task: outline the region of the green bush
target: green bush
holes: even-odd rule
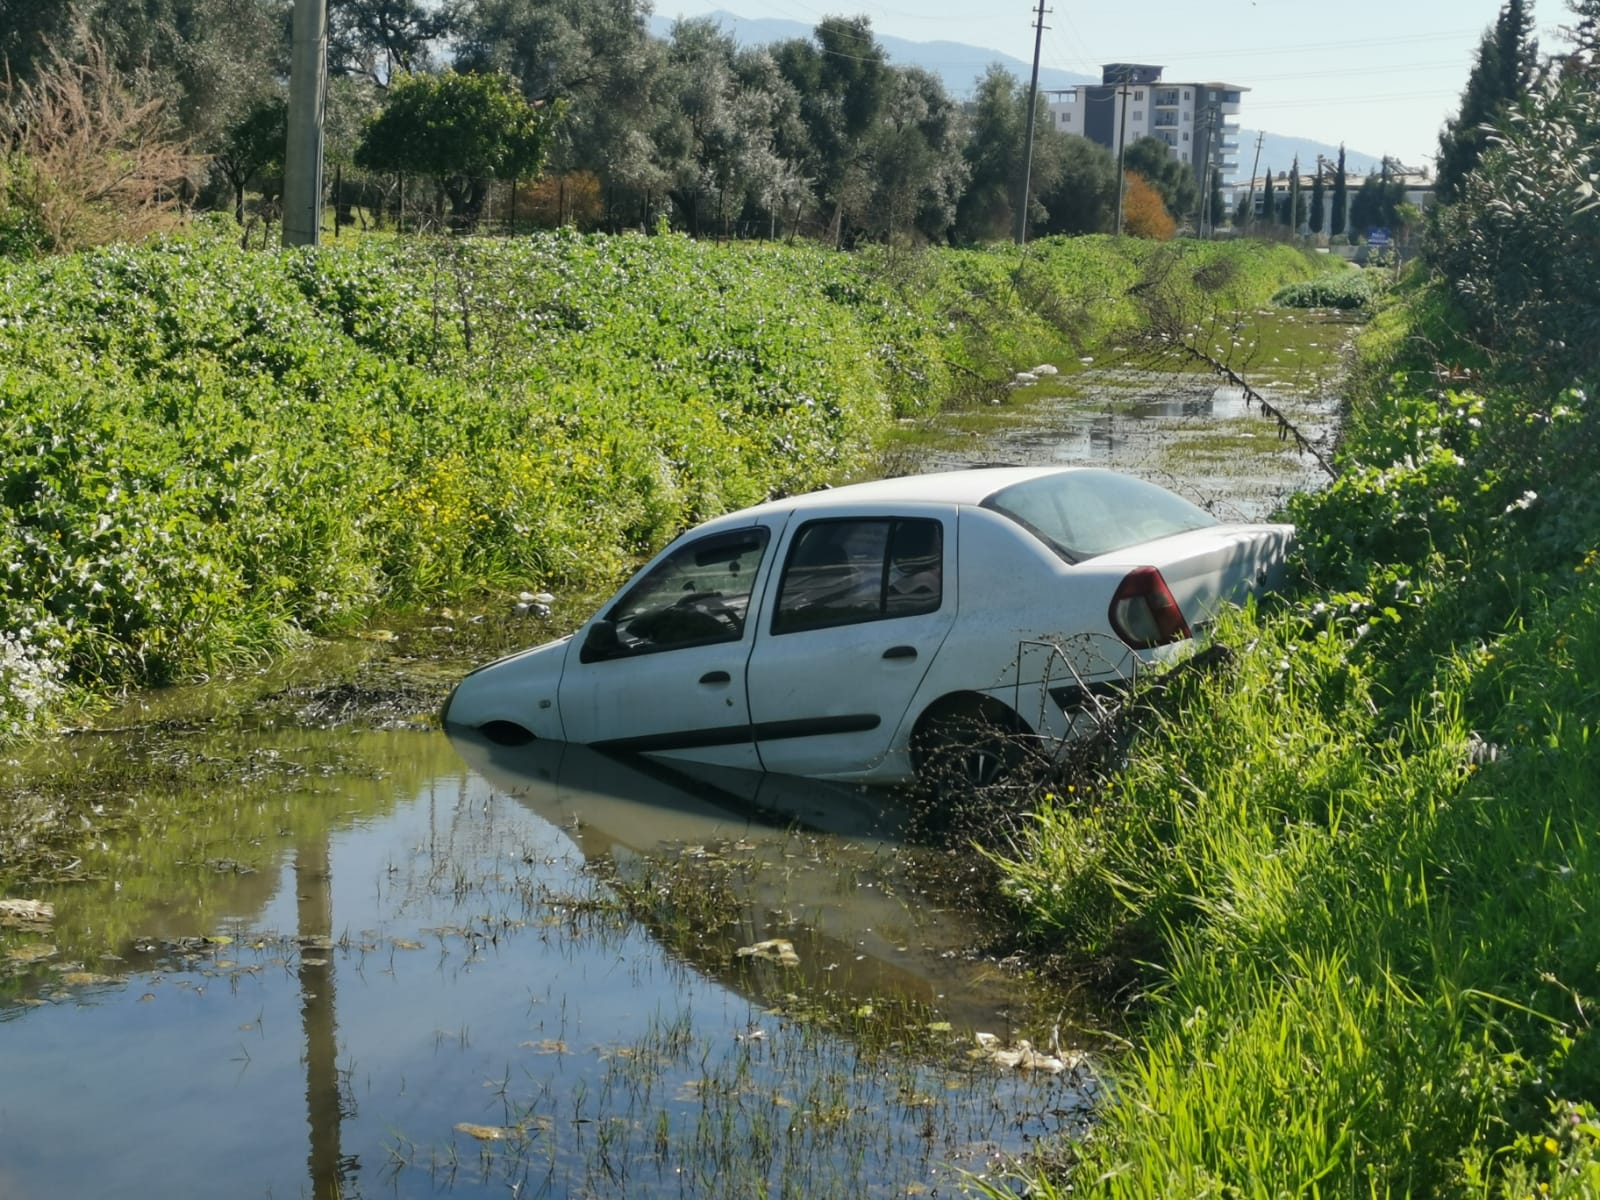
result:
[[[1429,259],[1448,280],[1479,341],[1503,359],[1558,385],[1596,377],[1594,347],[1600,335],[1600,282],[1595,265],[1600,216],[1594,184],[1600,176],[1600,96],[1591,77],[1579,73],[1554,78],[1506,118],[1476,171],[1465,181],[1459,203],[1438,211],[1429,243]]]
[[[1351,270],[1323,275],[1313,280],[1292,283],[1280,289],[1272,298],[1272,303],[1287,307],[1356,309],[1368,307],[1383,290],[1380,278],[1371,272]]]

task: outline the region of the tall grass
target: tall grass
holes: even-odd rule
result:
[[[1600,1090],[1600,1050],[1590,1024],[1600,986],[1599,778],[1600,668],[1600,518],[1580,479],[1593,448],[1595,417],[1581,391],[1543,397],[1506,382],[1483,390],[1447,356],[1451,330],[1433,290],[1409,293],[1410,317],[1380,320],[1381,349],[1368,346],[1338,482],[1291,507],[1301,529],[1304,588],[1272,611],[1236,613],[1216,634],[1236,651],[1230,671],[1176,681],[1161,720],[1135,746],[1125,766],[1076,805],[1046,804],[1013,849],[1006,886],[1039,938],[1117,963],[1142,1016],[1140,1047],[1123,1063],[1114,1099],[1068,1175],[1043,1190],[1114,1196],[1503,1196],[1600,1194],[1592,1104]]]

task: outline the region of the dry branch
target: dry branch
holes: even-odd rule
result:
[[[34,80],[18,84],[7,80],[0,94],[0,144],[6,148],[0,167],[0,217],[7,208],[21,208],[37,227],[45,250],[63,251],[118,240],[136,240],[172,225],[181,211],[183,189],[197,174],[203,160],[172,135],[162,99],[138,97],[116,72],[103,46],[82,36],[83,54],[71,61],[57,46],[50,46],[46,64]]]

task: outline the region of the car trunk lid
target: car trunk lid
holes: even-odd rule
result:
[[[1088,560],[1101,567],[1126,567],[1128,571],[1113,603],[1113,620],[1118,605],[1136,604],[1142,612],[1147,607],[1156,614],[1161,629],[1171,630],[1173,624],[1163,611],[1169,595],[1190,633],[1198,636],[1212,622],[1223,603],[1242,603],[1246,598],[1274,590],[1283,584],[1287,556],[1294,540],[1294,526],[1281,524],[1214,525],[1126,548]],[[1152,567],[1160,574],[1153,580],[1141,568]]]

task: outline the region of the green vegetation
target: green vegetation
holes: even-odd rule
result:
[[[1479,163],[1490,142],[1489,128],[1526,94],[1539,69],[1534,10],[1531,0],[1506,0],[1493,26],[1484,30],[1478,49],[1475,64],[1464,89],[1459,113],[1441,130],[1437,180],[1441,198],[1452,203],[1459,199],[1461,187]]]
[[[1447,282],[1414,279],[1385,301],[1359,358],[1336,482],[1290,505],[1301,534],[1299,593],[1270,610],[1240,613],[1217,631],[1234,652],[1226,670],[1176,678],[1121,770],[1046,804],[1016,845],[1005,885],[1041,941],[1105,963],[1140,1001],[1141,1029],[1097,1129],[1042,1194],[1141,1196],[1594,1196],[1600,1189],[1600,1045],[1591,1018],[1600,992],[1600,838],[1600,736],[1600,502],[1591,483],[1600,430],[1593,355],[1567,343],[1592,315],[1539,286],[1558,272],[1578,286],[1596,277],[1596,207],[1584,179],[1599,130],[1590,80],[1573,78],[1532,101],[1437,225],[1429,254],[1451,266]],[[1537,265],[1507,274],[1505,254]]]
[[[113,248],[9,268],[0,284],[0,493],[0,737],[23,733],[77,691],[166,681],[269,652],[302,631],[345,627],[379,606],[410,606],[484,587],[600,587],[687,525],[720,511],[831,481],[866,462],[890,418],[923,412],[1136,319],[1126,291],[1154,272],[1183,295],[1257,304],[1285,279],[1313,269],[1299,253],[1248,246],[1155,247],[1105,239],[1040,244],[1020,273],[1013,252],[839,255],[809,247],[700,245],[681,238],[545,236],[511,241],[377,241],[317,254],[251,255],[203,232],[142,248]]]
[[[1303,308],[1332,308],[1351,309],[1368,307],[1383,290],[1383,279],[1369,271],[1332,273],[1321,275],[1314,279],[1292,283],[1279,290],[1273,297],[1273,302],[1280,305]]]
[[[546,153],[551,126],[558,110],[540,110],[528,104],[510,77],[503,74],[460,74],[450,71],[435,75],[412,75],[395,80],[384,107],[367,122],[355,162],[375,170],[423,172],[434,179],[440,202],[448,196],[453,219],[475,219],[482,211],[490,178],[512,179],[537,173]]]
[[[676,21],[665,38],[650,34],[646,8],[591,0],[330,0],[324,174],[336,206],[412,230],[443,225],[439,188],[448,196],[453,227],[575,226],[614,233],[669,228],[719,238],[804,236],[839,247],[871,242],[903,246],[1011,238],[1023,193],[1024,129],[1032,127],[1027,216],[1030,235],[1108,232],[1116,211],[1117,173],[1109,151],[1057,129],[1023,82],[996,67],[966,105],[931,71],[890,62],[865,16],[823,16],[808,36],[742,47],[710,17]],[[31,115],[30,96],[59,87],[86,100],[73,111],[93,130],[90,138],[9,139],[0,172],[0,253],[62,252],[110,240],[98,221],[41,229],[38,209],[68,198],[76,209],[93,209],[130,176],[159,197],[206,209],[230,209],[251,230],[279,219],[289,0],[86,0],[70,5],[28,0],[0,32],[0,78],[11,109]],[[1195,225],[1201,207],[1196,169],[1155,141],[1130,148],[1128,168],[1152,180],[1177,223]],[[95,63],[144,122],[136,137],[115,138],[121,111],[102,108],[78,68]],[[541,163],[548,176],[538,197],[521,192]],[[190,159],[170,172],[155,150]]]

